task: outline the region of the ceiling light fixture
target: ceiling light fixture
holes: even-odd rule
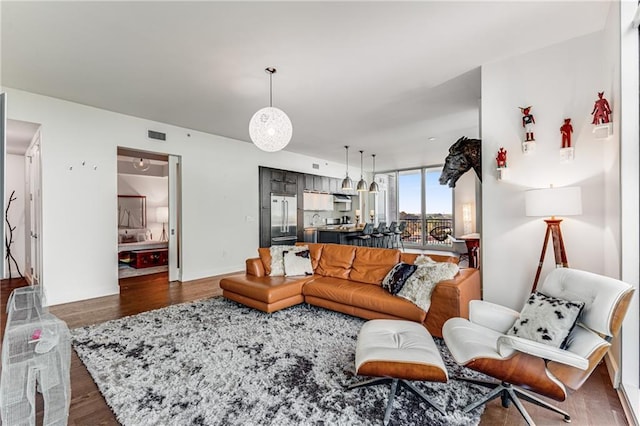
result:
[[[263,151],[272,152],[278,151],[284,148],[290,141],[292,137],[292,124],[288,116],[281,110],[272,106],[272,77],[277,69],[270,67],[264,70],[269,74],[270,88],[270,96],[269,107],[262,108],[255,113],[251,119],[249,125],[249,130],[250,138],[257,147]]]
[[[349,146],[344,146],[346,151],[346,177],[343,179],[341,187],[344,190],[352,190],[353,188],[353,183],[348,174],[348,152]]]
[[[367,184],[363,177],[363,150],[360,150],[361,158],[361,178],[358,183],[357,186],[357,191],[359,192],[363,192],[368,190]]]
[[[141,158],[135,158],[131,161],[133,162],[133,166],[135,169],[143,172],[149,170],[151,164],[149,159]]]
[[[378,185],[375,180],[375,160],[376,154],[372,154],[373,160],[372,182],[369,188],[369,192],[374,194],[379,192],[379,188]]]

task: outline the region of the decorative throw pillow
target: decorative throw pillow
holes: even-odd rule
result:
[[[308,246],[275,245],[270,247],[271,263],[271,269],[270,276],[285,276],[284,257],[283,252],[288,251],[298,252],[299,251],[308,250]]]
[[[429,310],[431,302],[431,294],[438,283],[444,280],[452,279],[459,271],[458,265],[450,262],[436,262],[427,257],[425,258],[430,260],[424,260],[418,265],[416,270],[407,280],[404,286],[396,295],[412,302],[426,312]]]
[[[391,270],[386,275],[382,282],[382,287],[386,290],[393,295],[397,294],[401,290],[405,283],[408,278],[414,273],[418,266],[405,263],[401,262],[393,266]]]
[[[575,325],[584,306],[584,302],[574,302],[545,295],[536,291],[529,297],[522,310],[519,317],[507,333],[508,334],[556,347],[564,348],[570,333]]]
[[[284,251],[284,264],[285,276],[292,276],[313,275],[313,270],[311,262],[310,252],[309,249],[301,251]]]

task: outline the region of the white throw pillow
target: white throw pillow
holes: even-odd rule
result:
[[[292,276],[296,276],[313,275],[313,270],[311,262],[309,249],[305,250],[299,251],[288,251],[284,252],[284,262],[285,276],[289,277]]]
[[[574,302],[545,295],[541,293],[535,292],[530,295],[519,316],[507,334],[549,345],[555,347],[564,348],[569,334],[575,325],[584,306],[584,302]]]
[[[275,245],[270,247],[271,263],[271,271],[270,276],[285,276],[285,270],[283,253],[284,251],[293,252],[308,250],[308,246]]]

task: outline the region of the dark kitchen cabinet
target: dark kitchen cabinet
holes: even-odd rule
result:
[[[314,191],[314,175],[308,174],[304,174],[304,190],[307,191]]]

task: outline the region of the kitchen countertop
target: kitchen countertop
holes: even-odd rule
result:
[[[337,225],[333,226],[328,226],[316,227],[317,231],[328,232],[356,232],[361,230],[363,228],[358,228],[353,225],[348,226],[340,225]]]

